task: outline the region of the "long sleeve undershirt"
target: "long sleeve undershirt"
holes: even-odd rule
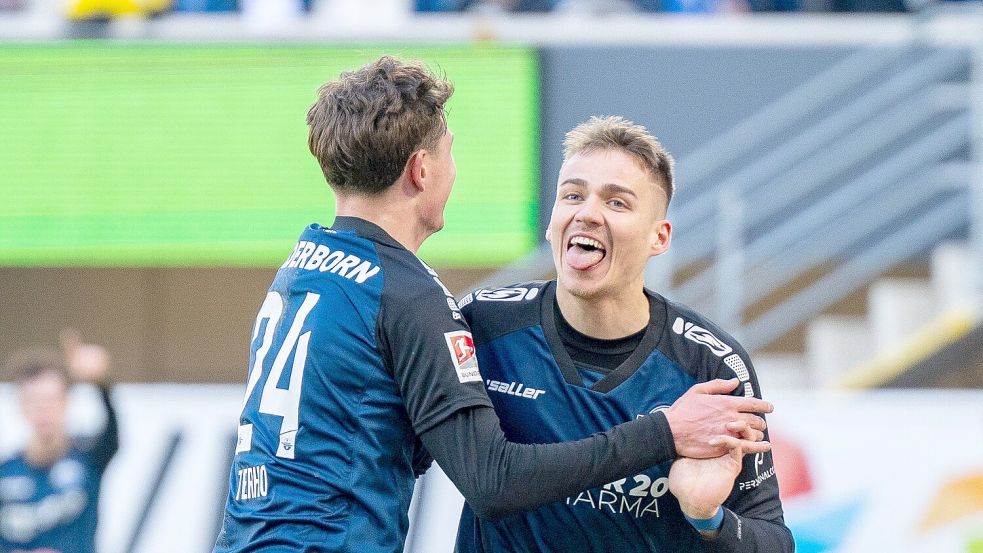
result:
[[[658,413],[616,426],[610,430],[578,441],[549,444],[521,444],[508,442],[500,427],[498,418],[491,407],[475,407],[460,410],[421,435],[422,442],[479,517],[492,519],[560,500],[584,490],[602,485],[668,460],[674,459],[676,454],[670,428],[664,414]]]

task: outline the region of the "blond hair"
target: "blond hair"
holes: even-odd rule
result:
[[[594,116],[567,133],[564,142],[564,163],[576,154],[611,149],[621,150],[638,161],[641,166],[655,177],[667,196],[667,206],[674,192],[674,160],[657,139],[649,133],[645,127],[619,116],[608,116],[600,117]]]

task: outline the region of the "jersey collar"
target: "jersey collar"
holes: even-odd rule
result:
[[[354,230],[358,235],[369,239],[378,243],[402,249],[407,249],[379,226],[362,218],[347,216],[337,216],[331,227],[334,230]]]
[[[650,320],[645,332],[637,348],[624,362],[589,388],[593,391],[607,393],[632,376],[660,343],[667,318],[665,299],[646,289],[645,294],[650,297]],[[555,311],[556,307],[555,292],[556,281],[551,281],[544,287],[541,297],[541,308],[540,321],[549,347],[566,382],[572,385],[584,387],[583,379],[563,344],[555,323]]]

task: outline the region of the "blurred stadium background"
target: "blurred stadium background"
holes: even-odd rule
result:
[[[983,3],[872,0],[765,2],[525,1],[287,0],[0,0],[0,356],[35,343],[55,343],[58,330],[70,324],[113,352],[123,447],[107,473],[99,540],[103,553],[206,552],[217,534],[245,369],[249,328],[273,274],[305,223],[332,221],[332,198],[306,145],[305,112],[319,84],[384,52],[423,59],[448,74],[458,87],[449,107],[459,174],[445,226],[420,252],[456,294],[487,284],[551,277],[552,262],[540,243],[560,163],[562,133],[591,115],[618,114],[648,126],[678,159],[679,192],[669,213],[675,228],[672,252],[651,263],[648,285],[704,312],[735,333],[751,352],[766,394],[779,408],[770,420],[789,524],[801,552],[983,552],[983,36]],[[407,552],[449,552],[461,499],[437,470],[419,484]],[[0,457],[24,438],[11,387],[0,383]],[[81,433],[102,424],[89,389],[74,396],[72,426]]]

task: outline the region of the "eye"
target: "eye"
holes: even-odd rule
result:
[[[629,206],[620,199],[615,198],[608,201],[609,205],[617,209],[625,209]]]
[[[572,201],[577,201],[582,199],[582,197],[579,193],[573,192],[572,192],[565,194],[562,198],[563,200]]]

